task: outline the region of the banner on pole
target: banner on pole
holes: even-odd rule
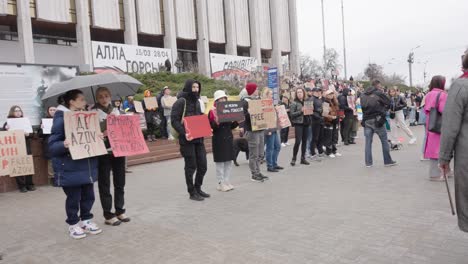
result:
[[[140,127],[140,120],[138,115],[108,115],[107,120],[107,134],[113,153],[115,157],[131,156],[143,154],[149,152],[149,150],[144,139],[142,131]]]

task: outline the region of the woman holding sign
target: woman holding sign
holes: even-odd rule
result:
[[[217,104],[228,101],[227,96],[224,91],[219,90],[214,93],[214,100],[215,100],[213,108],[209,111],[209,118],[211,126],[213,130],[212,144],[214,160],[216,164],[216,174],[218,182],[218,191],[226,192],[234,189],[233,185],[230,182],[230,178],[232,167],[232,162],[234,159],[234,153],[232,129],[238,127],[238,122],[219,122],[217,111]]]
[[[112,97],[110,90],[105,87],[99,87],[96,92],[96,96],[97,102],[93,108],[98,114],[101,130],[105,137],[104,141],[109,154],[97,157],[99,161],[98,172],[98,183],[100,198],[105,220],[105,224],[113,226],[119,225],[123,222],[129,222],[130,218],[125,215],[124,202],[124,192],[126,172],[125,167],[125,157],[115,157],[112,152],[111,146],[107,137],[107,119],[108,115],[121,115],[118,109],[113,107],[111,99]],[[110,189],[110,184],[111,170],[113,175],[115,213],[112,212],[112,195]]]
[[[24,193],[28,191],[32,191],[36,190],[36,189],[33,182],[32,175],[29,175],[25,176],[19,176],[15,177],[19,191],[22,193]],[[15,118],[24,118],[22,109],[19,106],[15,105],[10,108],[9,113],[7,117],[8,119]],[[33,136],[33,135],[26,132],[25,131],[26,146],[27,154],[31,156],[31,143]],[[6,122],[3,127],[4,130],[9,130],[10,128],[7,122]]]
[[[62,187],[66,195],[66,211],[67,217],[66,221],[69,225],[69,235],[75,239],[80,239],[86,237],[86,233],[95,234],[103,232],[95,223],[91,221],[93,217],[91,210],[95,200],[94,189],[94,183],[97,179],[97,158],[95,157],[73,160],[69,151],[70,144],[70,139],[66,139],[64,113],[70,111],[81,111],[85,109],[86,105],[86,101],[83,93],[79,90],[72,90],[65,93],[63,97],[65,104],[58,107],[53,119],[52,133],[49,139],[49,153],[51,157],[55,175],[55,182],[57,186]],[[80,211],[80,216],[77,215]]]
[[[298,152],[300,145],[301,147],[301,164],[308,165],[310,164],[306,159],[307,140],[308,136],[308,131],[310,124],[310,119],[308,115],[304,115],[304,103],[306,96],[306,91],[302,88],[296,88],[295,100],[291,103],[290,110],[291,122],[295,129],[295,142],[293,150],[293,157],[291,163],[292,166],[295,166]]]

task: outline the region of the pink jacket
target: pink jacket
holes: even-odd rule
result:
[[[439,93],[441,93],[439,101],[439,105],[438,109],[442,114],[443,119],[445,114],[443,113],[445,106],[447,98],[447,93],[441,89],[435,88],[426,95],[424,108],[426,115],[426,129],[427,137],[424,154],[425,158],[432,159],[439,159],[440,139],[440,134],[434,133],[427,130],[430,119],[429,115],[430,109],[436,106],[436,100]]]

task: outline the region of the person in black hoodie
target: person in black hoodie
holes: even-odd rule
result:
[[[319,88],[312,88],[313,95],[312,100],[313,100],[314,108],[313,114],[311,117],[312,135],[312,139],[310,147],[310,151],[313,160],[319,159],[315,151],[317,149],[319,157],[323,155],[323,147],[321,141],[322,137],[323,127],[324,121],[322,116],[323,108],[322,106],[323,102],[321,98],[322,90]]]
[[[348,104],[347,98],[350,93],[350,91],[348,88],[344,88],[341,95],[338,98],[340,109],[344,111],[345,116],[341,124],[341,126],[342,132],[341,130],[342,139],[344,143],[344,145],[354,144],[354,142],[352,138],[351,139],[352,126],[354,118],[354,111]]]
[[[182,92],[179,93],[178,100],[174,103],[171,114],[171,125],[176,130],[179,135],[180,153],[184,157],[185,167],[185,175],[187,187],[191,200],[200,201],[210,197],[210,195],[202,191],[201,187],[203,183],[203,179],[207,170],[207,163],[206,152],[203,138],[194,139],[190,138],[186,138],[186,132],[183,123],[183,118],[186,116],[202,115],[199,98],[201,91],[201,83],[197,81],[189,79],[186,82]],[[193,180],[193,176],[196,171],[195,183]]]

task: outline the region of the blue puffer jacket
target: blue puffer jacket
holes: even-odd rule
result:
[[[69,111],[64,107],[58,107],[56,114],[55,112],[51,134],[48,141],[49,147],[49,152],[52,159],[52,164],[54,170],[55,182],[59,187],[70,187],[93,183],[97,180],[98,166],[97,158],[88,158],[77,160],[73,160],[67,148],[65,148],[63,143],[65,139],[64,118],[64,111]]]

